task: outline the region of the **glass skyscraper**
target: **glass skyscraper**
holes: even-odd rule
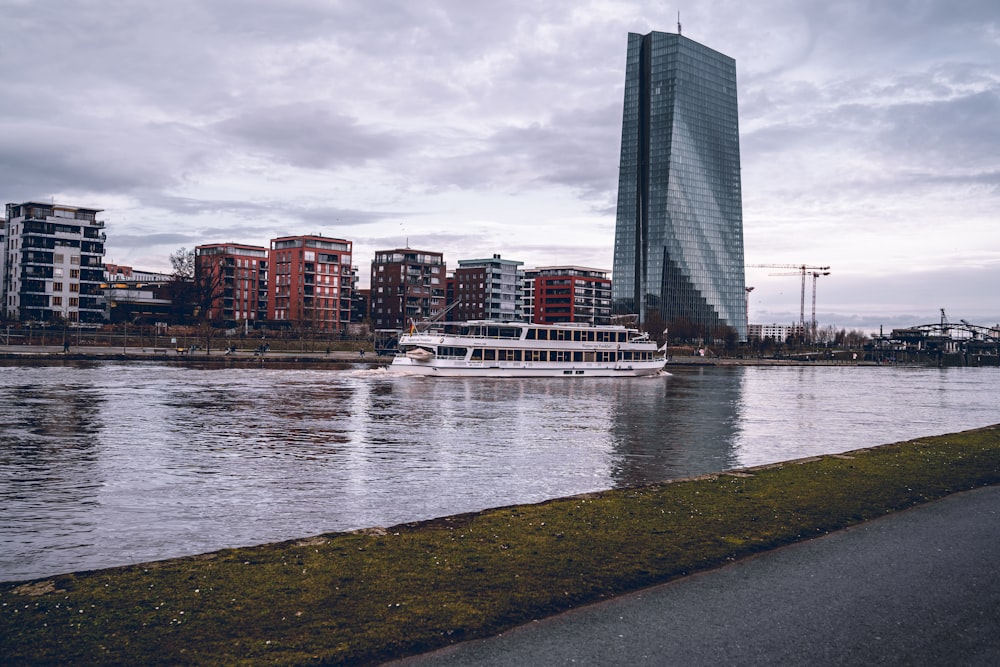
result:
[[[638,314],[642,324],[692,329],[700,336],[719,337],[730,326],[741,340],[746,340],[746,304],[735,60],[678,34],[652,32],[645,35],[629,33],[628,41],[612,292],[615,313]]]

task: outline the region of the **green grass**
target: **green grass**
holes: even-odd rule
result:
[[[690,480],[604,492],[366,531],[325,535],[297,541],[221,551],[199,556],[0,585],[0,655],[7,664],[370,664],[496,633],[529,620],[661,582],[971,488],[1000,482],[1000,425],[987,428]]]

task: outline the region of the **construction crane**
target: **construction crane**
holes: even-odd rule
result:
[[[810,331],[810,338],[814,337],[816,332],[816,282],[818,277],[830,274],[830,266],[810,266],[803,264],[748,264],[745,268],[796,269],[793,273],[769,274],[779,276],[790,276],[795,275],[801,277],[800,311],[800,325],[804,336],[806,331],[805,310],[806,276],[811,275],[813,279],[812,298],[812,317]]]

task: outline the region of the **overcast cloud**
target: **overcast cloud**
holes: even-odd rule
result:
[[[818,280],[817,312],[821,324],[867,328],[936,321],[943,306],[952,318],[990,325],[1000,321],[1000,14],[995,0],[704,1],[693,3],[570,0],[486,2],[470,0],[205,0],[139,1],[0,0],[5,33],[0,48],[0,188],[5,203],[41,199],[105,209],[108,238],[106,260],[152,270],[169,268],[169,254],[181,246],[230,241],[267,245],[272,237],[315,232],[352,240],[363,284],[374,250],[404,246],[445,252],[447,263],[499,253],[530,266],[569,263],[611,269],[627,32],[675,31],[679,9],[685,35],[736,59],[739,84],[746,262],[829,265],[833,273]],[[800,281],[766,269],[749,269],[751,322],[792,322],[799,317]]]

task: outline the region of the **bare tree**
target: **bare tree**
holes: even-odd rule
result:
[[[193,280],[195,276],[195,251],[182,247],[170,254],[169,259],[173,270],[172,275],[177,278]]]
[[[171,316],[174,324],[188,324],[192,322],[195,298],[194,273],[194,251],[182,247],[171,254],[169,259],[172,267],[171,279],[167,287],[168,294],[171,300]]]
[[[220,265],[200,265],[195,251],[182,247],[170,255],[170,260],[173,271],[170,285],[175,315],[179,321],[197,326],[200,335],[205,341],[206,352],[210,352],[211,342],[217,327],[223,320],[222,310],[219,304],[224,291],[225,273]]]

